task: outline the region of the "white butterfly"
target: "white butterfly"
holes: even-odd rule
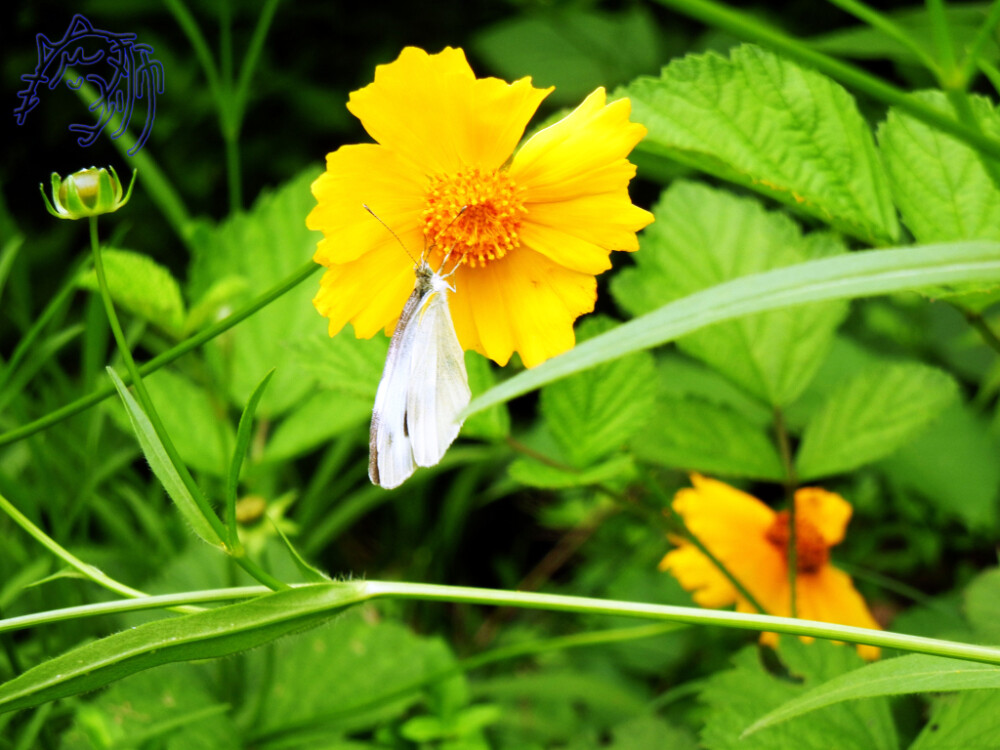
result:
[[[445,277],[433,270],[422,257],[415,270],[416,278],[415,286],[402,311],[391,340],[381,380],[376,394],[370,431],[369,477],[374,484],[390,489],[399,485],[411,475],[417,466],[431,466],[437,464],[458,434],[462,423],[457,417],[469,402],[471,397],[462,349],[457,338],[447,300],[447,293],[454,290]]]

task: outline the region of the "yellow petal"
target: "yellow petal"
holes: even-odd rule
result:
[[[415,281],[412,263],[393,240],[348,263],[331,265],[321,280],[321,287],[313,302],[319,312],[330,319],[329,332],[332,337],[350,320],[358,338],[369,338],[397,319],[407,299],[413,290]]]
[[[374,83],[350,94],[348,109],[359,118],[367,131],[376,141],[406,158],[428,175],[454,172],[469,165],[492,169],[500,167],[509,157],[538,106],[551,90],[534,89],[528,77],[511,84],[495,78],[476,79],[461,49],[447,48],[434,56],[414,47],[406,47],[394,62],[376,67]]]
[[[775,513],[758,499],[723,482],[692,473],[693,489],[682,489],[675,496],[673,507],[684,519],[689,529],[716,555],[738,555],[748,543],[767,544],[765,534],[775,519]]]
[[[410,164],[387,149],[373,144],[344,146],[327,156],[327,170],[312,183],[312,191],[317,203],[306,219],[307,227],[324,232],[324,238],[318,244],[315,260],[325,266],[352,261],[375,246],[379,246],[392,237],[386,225],[396,233],[414,258],[418,258],[423,250],[423,238],[420,225],[427,179]],[[366,203],[385,225],[384,226],[363,208]]]
[[[636,251],[639,247],[635,232],[652,221],[652,215],[630,203],[627,192],[623,191],[620,195],[607,195],[589,196],[557,203],[539,204],[532,206],[521,227],[519,234],[523,244],[541,253],[562,266],[585,273],[598,274],[612,266],[608,255],[611,250]]]
[[[670,572],[678,581],[685,590],[692,592],[694,601],[704,607],[718,608],[727,606],[737,602],[738,592],[731,583],[712,562],[691,544],[685,543],[668,553],[660,563],[660,570]]]
[[[524,189],[523,199],[525,204],[555,201],[603,191],[624,189],[634,172],[624,159],[647,132],[642,125],[629,122],[630,102],[625,98],[605,106],[605,93],[602,87],[592,93],[577,109],[558,122],[532,136],[515,155],[509,173]]]
[[[796,510],[799,518],[809,522],[818,530],[828,546],[836,545],[842,541],[852,513],[852,506],[839,495],[816,487],[798,489],[795,494]]]
[[[573,323],[581,314],[592,310],[596,299],[596,282],[593,276],[564,268],[522,245],[501,259],[480,267],[461,266],[456,275],[453,314],[459,339],[465,349],[473,348],[501,364],[505,364],[513,351],[518,351],[525,366],[532,367],[553,356],[571,348],[575,342]],[[477,342],[473,343],[465,336],[476,331]]]
[[[827,564],[816,573],[800,575],[797,582],[797,600],[798,616],[803,619],[807,619],[865,628],[880,629],[863,598],[854,586],[849,575]],[[858,646],[859,653],[864,659],[877,659],[881,651],[876,647],[868,646]]]

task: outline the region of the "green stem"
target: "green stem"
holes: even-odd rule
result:
[[[926,0],[927,11],[930,19],[936,52],[941,64],[943,75],[940,81],[943,89],[954,88],[956,72],[958,72],[951,33],[948,24],[943,0]]]
[[[798,484],[798,480],[791,451],[790,442],[782,411],[777,406],[774,410],[774,430],[782,462],[785,479],[784,486],[789,518],[789,533],[787,555],[788,581],[790,596],[790,612],[792,617],[797,617],[797,506],[795,500],[795,494]]]
[[[1000,20],[1000,0],[994,0],[990,8],[987,18],[979,28],[975,37],[968,49],[959,70],[958,81],[963,90],[967,90],[971,84],[979,62],[979,57],[985,44],[990,40]]]
[[[148,375],[223,333],[271,303],[312,276],[321,267],[309,260],[305,265],[278,284],[252,301],[242,309],[164,352],[139,368],[140,375]],[[89,394],[34,421],[0,435],[0,447],[32,435],[96,405],[116,392],[112,384],[101,387]],[[132,382],[131,375],[127,374],[122,379],[127,385]]]
[[[181,0],[164,0],[168,8],[187,37],[201,65],[213,99],[217,101],[221,100],[221,89],[218,70],[216,66],[209,47],[195,19]]]
[[[936,62],[918,42],[900,26],[888,17],[857,0],[828,0],[831,4],[836,6],[876,29],[906,48],[929,70],[937,77],[940,78],[940,68]]]
[[[4,497],[0,494],[0,509],[10,517],[14,522],[52,554],[93,582],[122,596],[133,598],[147,597],[145,593],[112,579],[99,569],[84,562],[60,545],[37,526]]]
[[[634,617],[644,619],[821,638],[991,664],[1000,665],[1000,648],[903,634],[838,624],[758,614],[561,595],[429,584],[375,581],[350,581],[310,585],[349,589],[353,601],[384,599],[431,601],[513,607],[547,611]],[[87,605],[0,620],[0,632],[86,617],[194,603],[245,599],[268,594],[268,589],[261,586],[191,592]],[[339,598],[333,608],[343,609],[343,600]]]
[[[97,232],[97,216],[89,218],[91,245],[98,285],[113,335],[140,402],[169,459],[206,520],[211,526],[220,540],[227,539],[226,528],[193,478],[179,454],[163,424],[153,402],[146,389],[121,328],[107,284]],[[287,588],[285,584],[264,570],[249,558],[242,549],[227,549],[230,555],[247,573],[262,583],[275,590]]]
[[[237,122],[242,122],[246,106],[251,81],[272,21],[281,0],[267,0],[258,17],[258,21],[240,69],[240,74],[233,99],[233,103],[236,113]]]
[[[229,190],[229,210],[232,215],[242,210],[242,197],[240,157],[238,127],[234,127],[234,123],[224,123],[222,128],[225,147],[227,178],[227,182]],[[225,115],[229,117],[233,115]]]
[[[969,323],[980,335],[986,344],[1000,355],[1000,336],[992,330],[986,321],[980,313],[969,310],[963,310],[964,315]]]
[[[755,40],[797,61],[813,68],[870,97],[887,105],[893,106],[995,158],[1000,158],[1000,140],[974,131],[925,103],[910,96],[907,92],[866,73],[860,69],[812,49],[805,44],[751,17],[712,0],[657,0],[660,4],[671,8],[682,14],[739,36]]]
[[[644,486],[653,493],[659,503],[688,541],[717,568],[743,598],[760,613],[766,614],[766,610],[739,579],[734,575],[688,527],[683,517],[673,508],[672,501],[645,468],[640,465],[638,469]]]

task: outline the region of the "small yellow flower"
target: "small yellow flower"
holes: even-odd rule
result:
[[[607,105],[604,89],[597,89],[569,116],[537,133],[514,153],[527,124],[550,89],[535,89],[527,77],[510,84],[495,78],[476,79],[461,49],[447,48],[435,55],[409,46],[395,62],[377,67],[373,83],[350,95],[348,107],[377,143],[345,146],[327,156],[327,170],[311,186],[318,203],[306,220],[309,227],[324,232],[314,258],[327,268],[314,304],[330,321],[331,336],[351,321],[356,336],[367,339],[383,328],[390,334],[414,285],[413,262],[363,207],[365,203],[416,253],[426,246],[435,269],[450,250],[449,268],[458,263],[450,305],[459,343],[504,365],[515,350],[529,368],[574,346],[573,320],[594,308],[597,274],[610,268],[610,250],[638,250],[635,233],[652,221],[652,215],[632,205],[626,188],[636,169],[625,158],[647,130],[629,121],[630,101],[622,99]]]
[[[722,482],[692,474],[693,487],[677,492],[672,507],[684,520],[688,528],[771,615],[791,616],[788,568],[789,512],[776,512],[752,496]],[[817,488],[801,488],[795,493],[797,570],[796,585],[797,614],[800,618],[867,628],[880,628],[854,586],[851,577],[829,564],[829,548],[841,542],[853,508],[839,495]],[[671,572],[686,590],[692,591],[695,602],[706,607],[722,607],[734,604],[739,612],[756,612],[712,562],[693,545],[683,539],[673,539],[678,546],[663,558],[659,569]],[[861,645],[857,652],[866,659],[879,658],[879,648]],[[764,633],[761,641],[773,645],[778,640],[775,633]]]
[[[113,166],[108,169],[93,167],[77,171],[63,179],[56,173],[51,174],[52,203],[45,194],[44,186],[39,184],[48,212],[57,218],[75,220],[114,212],[126,204],[130,198],[135,181],[135,170],[127,192],[123,191],[121,182]]]

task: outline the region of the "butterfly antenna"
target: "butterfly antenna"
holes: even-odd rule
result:
[[[386,224],[367,204],[362,204],[364,209],[370,214],[393,236],[404,251],[414,262],[415,266],[419,265],[419,261],[415,258],[393,229]]]

